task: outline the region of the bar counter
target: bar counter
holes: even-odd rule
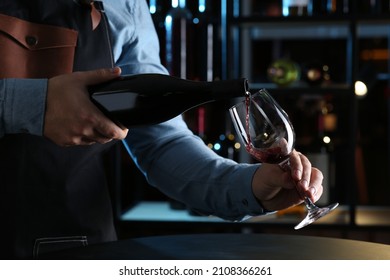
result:
[[[231,234],[187,234],[160,236],[137,238],[87,246],[75,249],[67,250],[46,256],[47,259],[77,259],[100,260],[104,259],[115,260],[170,260],[174,259],[185,260],[311,260],[390,260],[390,245],[361,241],[324,237],[272,234]]]

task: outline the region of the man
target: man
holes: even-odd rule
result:
[[[292,206],[301,202],[294,185],[316,202],[322,193],[322,173],[311,165],[306,157],[294,151],[291,157],[291,172],[284,172],[278,166],[241,164],[219,157],[190,132],[180,116],[162,124],[126,129],[119,127],[96,108],[90,100],[87,90],[87,86],[111,80],[123,74],[152,73],[168,73],[160,63],[158,41],[146,2],[126,0],[106,1],[36,0],[2,0],[0,4],[0,26],[2,33],[0,48],[3,58],[0,85],[0,114],[1,118],[0,137],[0,216],[2,224],[0,252],[4,258],[31,258],[55,250],[116,239],[102,159],[104,152],[118,140],[122,140],[132,158],[143,172],[150,183],[172,198],[182,201],[200,213],[216,215],[228,220],[241,220],[248,216],[258,215]]]

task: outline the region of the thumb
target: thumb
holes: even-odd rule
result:
[[[77,73],[82,77],[82,79],[86,85],[93,85],[103,83],[111,80],[120,76],[121,74],[121,68],[119,67],[116,67],[112,68],[105,68],[94,70],[82,72]]]

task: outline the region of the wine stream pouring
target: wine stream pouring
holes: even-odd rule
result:
[[[134,126],[154,124],[166,121],[192,108],[209,102],[237,97],[244,97],[248,89],[248,82],[246,79],[226,80],[207,82],[203,81],[193,81],[162,74],[139,74],[124,76],[109,82],[89,87],[89,91],[92,100],[107,116],[120,125],[128,128]]]

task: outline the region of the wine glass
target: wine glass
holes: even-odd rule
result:
[[[295,142],[295,132],[287,114],[264,88],[253,94],[247,91],[246,99],[230,108],[229,111],[235,128],[246,148],[247,152],[262,163],[278,164],[282,169],[286,171],[290,169],[289,161],[290,153],[293,151]],[[313,203],[310,198],[298,192],[303,200],[307,210],[307,215],[299,224],[294,227],[296,230],[302,228],[312,223],[335,209],[338,205],[338,202],[325,207],[320,208]]]

